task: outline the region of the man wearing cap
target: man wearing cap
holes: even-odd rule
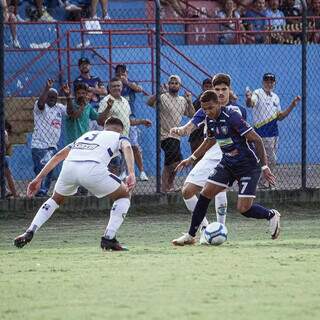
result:
[[[174,169],[182,159],[180,148],[180,137],[174,133],[170,133],[171,128],[179,126],[183,115],[184,116],[192,117],[195,111],[192,102],[192,97],[191,93],[186,91],[184,96],[180,96],[179,92],[181,85],[181,78],[177,75],[171,75],[168,80],[168,84],[163,86],[162,90],[163,92],[160,97],[161,102],[160,119],[160,124],[161,128],[160,132],[161,146],[165,154],[164,166],[162,174],[162,191],[167,192],[174,191],[173,185],[175,176],[176,174]],[[155,107],[156,101],[156,96],[154,95],[148,99],[147,104],[152,107]]]
[[[280,101],[279,96],[275,93],[273,91],[276,81],[275,75],[271,73],[265,73],[263,76],[263,84],[262,88],[257,89],[252,92],[249,90],[246,91],[246,103],[247,107],[251,107],[253,111],[253,123],[255,131],[261,136],[266,150],[269,165],[271,170],[274,171],[277,159],[276,155],[278,147],[278,138],[279,134],[277,120],[281,121],[286,118],[297,105],[301,98],[300,96],[296,96],[285,110],[281,111]],[[266,181],[260,181],[260,187],[264,188],[269,186]]]
[[[89,59],[84,57],[79,59],[78,64],[80,72],[80,76],[74,81],[74,89],[75,89],[78,83],[84,83],[88,85],[88,96],[90,104],[96,109],[97,109],[102,96],[106,96],[108,94],[107,91],[99,77],[93,76],[90,73],[91,69],[91,65]]]
[[[136,93],[141,93],[142,89],[139,85],[133,82],[128,79],[128,69],[126,65],[122,64],[118,64],[115,68],[115,76],[121,80],[123,87],[122,86],[121,96],[125,98],[129,103],[131,111],[130,120],[130,128],[129,135],[130,141],[132,148],[134,154],[135,162],[140,172],[140,181],[149,181],[148,177],[144,170],[143,160],[142,155],[142,150],[139,139],[140,135],[140,130],[138,126],[143,125],[146,127],[150,127],[153,123],[148,119],[140,118],[136,118],[135,102],[136,100]]]
[[[53,80],[48,78],[44,89],[38,100],[35,102],[33,114],[34,114],[34,131],[32,135],[31,149],[34,168],[34,173],[37,175],[51,158],[57,153],[58,146],[57,145],[61,135],[62,116],[66,114],[66,106],[57,102],[58,94],[57,90],[53,88]],[[51,184],[52,176],[52,172],[47,175],[47,176],[42,182],[40,189],[36,195],[37,196],[46,196]]]

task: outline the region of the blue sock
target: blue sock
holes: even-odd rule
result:
[[[244,216],[248,218],[263,219],[270,220],[274,215],[275,214],[268,209],[264,207],[257,204],[253,204],[249,210],[241,214]]]
[[[209,205],[211,200],[200,194],[200,195],[195,208],[192,215],[192,219],[189,231],[189,234],[194,237],[201,223],[206,215],[207,211]]]

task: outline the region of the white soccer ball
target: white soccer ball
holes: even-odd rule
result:
[[[227,234],[228,232],[226,226],[218,222],[214,222],[210,224],[202,231],[202,233],[200,239],[200,243],[202,244],[215,245],[220,245],[226,241],[227,239]]]

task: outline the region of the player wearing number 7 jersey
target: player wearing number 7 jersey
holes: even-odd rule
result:
[[[201,156],[216,142],[220,145],[223,155],[221,160],[213,172],[209,177],[201,192],[195,208],[193,212],[191,224],[188,233],[172,241],[173,244],[178,245],[193,244],[195,241],[195,236],[198,229],[206,214],[210,202],[216,195],[232,185],[236,179],[239,186],[239,191],[237,207],[238,211],[247,218],[264,219],[269,220],[269,226],[272,239],[276,239],[279,235],[280,231],[280,216],[279,212],[273,209],[268,209],[252,202],[255,197],[257,184],[262,170],[266,180],[273,184],[275,183],[275,178],[268,167],[266,153],[261,138],[253,129],[242,117],[238,112],[221,106],[218,101],[218,97],[214,91],[209,90],[203,93],[200,99],[202,108],[206,114],[207,138],[191,157],[181,162],[177,168],[180,169],[190,164],[193,158],[197,158]]]
[[[53,196],[46,201],[38,211],[31,224],[25,233],[15,238],[14,243],[16,247],[21,248],[32,240],[34,234],[51,216],[54,212],[63,202],[66,196],[70,196],[75,194],[81,185],[97,197],[100,198],[107,196],[114,200],[110,213],[110,218],[104,234],[101,240],[101,248],[107,250],[125,250],[116,239],[116,234],[122,223],[130,205],[130,192],[135,186],[134,162],[133,153],[129,142],[127,138],[121,136],[123,129],[123,123],[118,118],[110,117],[105,121],[105,131],[92,131],[88,132],[66,147],[59,152],[51,159],[37,176],[28,186],[27,194],[30,198],[36,193],[40,186],[42,179],[62,161],[65,160],[60,174],[56,183]],[[121,150],[126,161],[129,174],[125,184],[116,176],[107,171],[107,167],[112,158],[117,156]]]

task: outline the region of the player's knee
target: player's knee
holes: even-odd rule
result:
[[[185,186],[183,186],[182,191],[182,195],[184,199],[189,199],[195,194],[191,188],[187,185]]]
[[[240,203],[240,204],[238,202],[237,206],[237,209],[241,214],[246,212],[251,208],[251,204]]]

